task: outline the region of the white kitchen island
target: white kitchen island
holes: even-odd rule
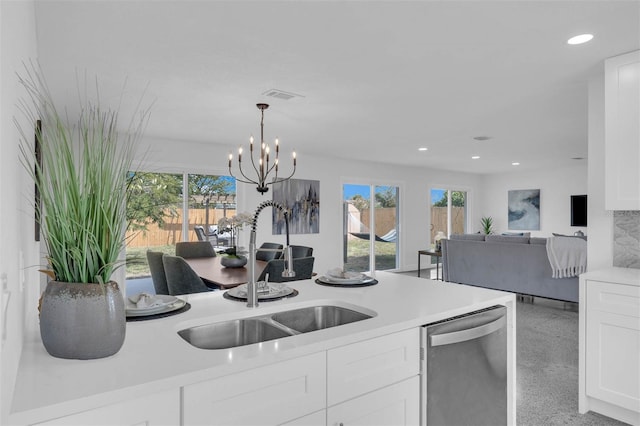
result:
[[[189,311],[171,317],[128,323],[125,343],[117,354],[105,359],[85,361],[58,359],[48,356],[36,332],[25,342],[8,423],[17,425],[46,424],[150,424],[338,424],[358,410],[369,410],[379,419],[376,409],[390,403],[385,415],[391,413],[409,424],[418,424],[419,390],[419,326],[496,305],[507,306],[508,349],[508,421],[515,425],[515,296],[510,293],[428,280],[391,273],[377,272],[378,285],[368,287],[344,288],[321,286],[310,280],[291,282],[290,286],[300,291],[298,296],[280,301],[262,302],[258,308],[248,309],[244,303],[227,300],[218,292],[182,296],[192,305]],[[195,348],[177,335],[178,331],[189,327],[317,305],[338,305],[376,313],[373,318],[336,327],[230,349],[208,350]]]

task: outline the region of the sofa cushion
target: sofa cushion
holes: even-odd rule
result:
[[[531,237],[529,242],[531,243],[529,244],[535,244],[546,245],[546,243],[547,239],[542,237]]]
[[[529,244],[529,237],[521,236],[515,236],[493,235],[487,235],[484,241],[491,242],[512,243],[525,244]]]
[[[455,235],[451,235],[450,239],[455,240],[462,240],[481,241],[485,241],[485,235],[483,234],[453,234]]]

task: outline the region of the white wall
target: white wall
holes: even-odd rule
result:
[[[314,246],[315,270],[321,274],[328,269],[342,265],[342,184],[368,182],[400,186],[400,242],[401,270],[417,269],[417,251],[428,247],[430,218],[429,191],[432,186],[466,188],[469,192],[472,205],[478,188],[478,175],[361,162],[356,160],[342,160],[329,157],[308,156],[298,147],[298,170],[294,178],[320,181],[320,234],[292,235],[291,244]],[[141,167],[146,170],[159,172],[178,171],[188,171],[212,174],[227,174],[228,154],[230,150],[236,151],[237,147],[219,146],[148,138],[145,142],[145,158]],[[260,202],[271,199],[271,191],[262,196],[252,186],[238,183],[238,211],[254,211]],[[257,233],[258,243],[269,240],[284,241],[284,236],[272,236],[269,211],[264,211],[260,217]],[[287,161],[282,160],[281,167],[283,171],[289,170]],[[284,159],[289,147],[282,146]]]
[[[614,237],[613,212],[605,210],[605,151],[604,108],[604,62],[602,62],[594,75],[589,82],[588,109],[588,155],[589,159],[588,186],[588,218],[591,230],[587,243],[588,247],[588,270],[594,270],[613,266],[613,243]]]
[[[36,58],[34,1],[0,1],[0,49],[1,55],[0,82],[2,94],[0,104],[0,226],[0,280],[5,277],[6,287],[0,286],[1,299],[0,304],[0,331],[3,335],[0,353],[0,424],[5,424],[10,407],[19,359],[26,327],[35,327],[37,316],[37,302],[39,291],[39,274],[33,265],[37,265],[39,245],[34,242],[33,205],[32,185],[18,160],[18,145],[19,135],[13,121],[16,116],[27,129],[31,124],[24,121],[17,109],[17,100],[24,95],[16,79],[16,72],[23,69],[22,63]]]
[[[488,175],[482,178],[482,195],[479,201],[477,213],[477,218],[469,232],[477,232],[480,228],[479,218],[483,216],[491,216],[494,220],[494,229],[496,233],[521,231],[508,231],[508,191],[522,189],[540,189],[540,230],[531,232],[531,236],[547,237],[555,233],[571,235],[579,229],[588,235],[588,230],[583,227],[570,227],[570,195],[576,195],[587,194],[587,165],[585,160],[577,160],[575,166],[559,169],[547,169],[532,171]],[[593,222],[590,216],[587,221],[590,226]]]

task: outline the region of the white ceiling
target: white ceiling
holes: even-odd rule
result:
[[[587,157],[587,79],[601,67],[603,59],[640,48],[640,1],[295,1],[36,1],[39,59],[56,98],[77,100],[75,71],[98,77],[102,100],[120,100],[126,78],[122,117],[127,117],[144,90],[147,103],[154,101],[146,136],[226,145],[231,149],[246,143],[249,134],[259,135],[259,112],[254,104],[267,101],[271,106],[265,113],[265,138],[279,137],[284,153],[297,149],[300,167],[317,153],[364,160],[481,173],[513,171],[512,161],[521,162],[520,170],[576,164],[572,157]],[[568,37],[587,32],[596,36],[589,44],[567,46]],[[303,95],[286,101],[262,95],[271,88]],[[487,142],[474,141],[474,136],[491,136]]]

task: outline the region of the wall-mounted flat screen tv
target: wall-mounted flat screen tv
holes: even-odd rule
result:
[[[587,227],[587,195],[571,195],[571,226],[580,226]]]

